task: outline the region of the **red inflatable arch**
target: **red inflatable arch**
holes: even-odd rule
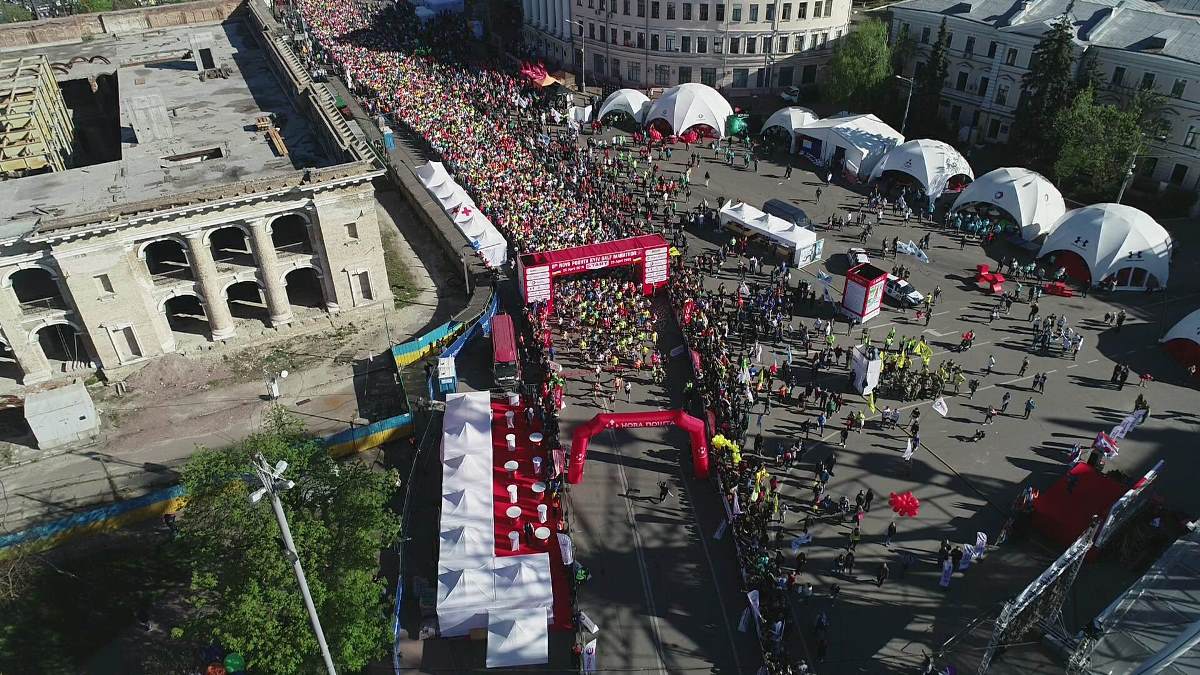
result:
[[[625,413],[602,413],[580,426],[573,432],[570,464],[567,478],[569,483],[574,484],[581,482],[590,437],[606,429],[654,427],[673,425],[681,428],[688,432],[691,437],[694,473],[698,479],[708,479],[709,467],[704,424],[701,420],[688,414],[681,410],[659,410],[661,411]]]

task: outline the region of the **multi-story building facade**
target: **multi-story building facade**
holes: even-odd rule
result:
[[[949,36],[949,71],[942,97],[941,115],[957,127],[962,142],[1002,143],[1009,141],[1015,112],[1021,92],[1021,77],[1029,68],[1032,52],[1052,22],[1068,11],[1074,26],[1077,64],[1083,64],[1085,55],[1096,62],[1104,82],[1101,100],[1116,102],[1134,94],[1138,89],[1150,89],[1162,94],[1166,102],[1162,112],[1169,129],[1163,139],[1148,139],[1144,155],[1137,159],[1138,174],[1161,184],[1195,191],[1200,185],[1200,18],[1186,14],[1189,3],[1156,3],[1139,0],[908,0],[890,7],[892,40],[906,33],[916,41],[916,57],[904,66],[908,77],[920,72],[937,37],[940,24],[945,19]]]
[[[851,0],[793,0],[770,2],[700,2],[665,0],[523,0],[525,40],[538,53],[549,60],[572,65],[578,74],[584,70],[587,82],[639,88],[667,87],[689,82],[704,83],[733,96],[758,93],[817,83],[835,42],[849,30]]]

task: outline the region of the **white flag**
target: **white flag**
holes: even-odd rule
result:
[[[906,440],[906,449],[902,458],[906,461],[911,460],[914,453],[913,439],[911,437]]]
[[[930,260],[926,253],[910,239],[908,243],[909,251],[905,251],[916,257],[922,262],[928,264]]]
[[[986,552],[988,540],[986,533],[982,532],[977,532],[977,538],[975,546],[976,555],[978,559],[982,559]]]
[[[597,651],[597,639],[593,639],[586,644],[583,650],[582,658],[583,664],[583,673],[589,673],[597,672],[598,668]]]
[[[939,397],[933,402],[932,407],[935,411],[939,413],[942,417],[946,417],[948,414],[948,406],[943,397]]]

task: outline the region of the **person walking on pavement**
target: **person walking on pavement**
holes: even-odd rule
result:
[[[706,171],[704,177],[704,186],[707,190],[710,186],[711,176],[709,172]]]
[[[1121,309],[1117,314],[1116,319],[1116,323],[1115,332],[1120,332],[1120,330],[1126,320],[1127,316],[1125,310]]]
[[[980,384],[979,379],[971,379],[968,385],[969,393],[968,398],[972,400]]]
[[[991,374],[996,363],[994,355],[989,355],[987,364],[983,375],[985,377]]]
[[[874,498],[874,491],[869,487],[866,491],[864,509],[867,513],[871,510],[871,506]]]
[[[1009,403],[1011,399],[1011,392],[1005,392],[1002,398],[1001,405],[999,412],[1000,415],[1006,414],[1006,410]]]
[[[890,549],[893,539],[897,532],[897,526],[895,520],[892,520],[889,524],[886,531],[883,544]]]
[[[992,423],[996,410],[993,406],[989,406],[982,424],[985,425],[989,425]]]
[[[1024,419],[1029,419],[1032,412],[1035,408],[1036,404],[1033,398],[1029,397],[1025,403],[1024,410],[1025,408]]]
[[[889,577],[889,569],[887,563],[885,562],[881,564],[881,565],[877,573],[876,582],[877,587],[881,587]]]
[[[1018,377],[1024,377],[1029,365],[1030,361],[1029,356],[1025,356],[1018,372]]]
[[[789,161],[785,169],[784,179],[790,180],[793,171],[793,167],[791,161]]]
[[[627,380],[624,385],[624,392],[626,396],[627,404],[631,404],[631,397],[632,383]]]
[[[815,201],[819,203],[823,191],[822,188],[818,187],[815,192]]]
[[[667,496],[671,494],[668,485],[666,481],[661,481],[658,483],[659,491],[659,496],[658,503],[660,504],[664,502]]]

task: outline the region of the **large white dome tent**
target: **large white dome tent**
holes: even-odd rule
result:
[[[1101,203],[1069,211],[1053,225],[1038,254],[1038,258],[1051,254],[1055,254],[1055,265],[1065,269],[1070,276],[1092,286],[1112,282],[1115,290],[1138,290],[1148,288],[1165,288],[1168,282],[1172,241],[1169,233],[1150,216],[1136,208],[1121,204]]]
[[[1023,168],[999,168],[979,177],[961,192],[951,211],[956,211],[973,204],[990,204],[1008,213],[1021,229],[1021,237],[1027,241],[1034,240],[1050,231],[1050,227],[1064,215],[1066,208],[1061,192],[1047,179],[1039,173]]]
[[[615,112],[623,112],[629,115],[640,124],[644,122],[646,114],[651,104],[648,96],[636,89],[619,89],[612,93],[602,104],[595,120],[603,120],[606,115]]]
[[[916,179],[930,198],[936,199],[944,192],[952,179],[957,176],[965,176],[973,181],[975,175],[968,162],[956,149],[944,142],[930,139],[915,139],[901,144],[890,150],[875,166],[871,174],[871,180],[879,178],[885,171],[895,171],[903,173]]]
[[[1200,373],[1200,308],[1185,316],[1182,320],[1175,324],[1161,340],[1165,349],[1179,362],[1185,367],[1196,366]]]
[[[761,133],[765,133],[769,129],[780,128],[787,132],[790,139],[790,152],[795,153],[798,143],[798,131],[815,122],[819,119],[810,109],[799,106],[790,106],[778,110],[767,119],[762,128]]]
[[[643,122],[648,125],[657,120],[663,120],[674,134],[680,134],[697,125],[704,125],[712,128],[717,138],[724,138],[726,121],[733,113],[732,107],[721,94],[711,87],[697,83],[687,83],[670,88],[658,99],[653,102]]]

